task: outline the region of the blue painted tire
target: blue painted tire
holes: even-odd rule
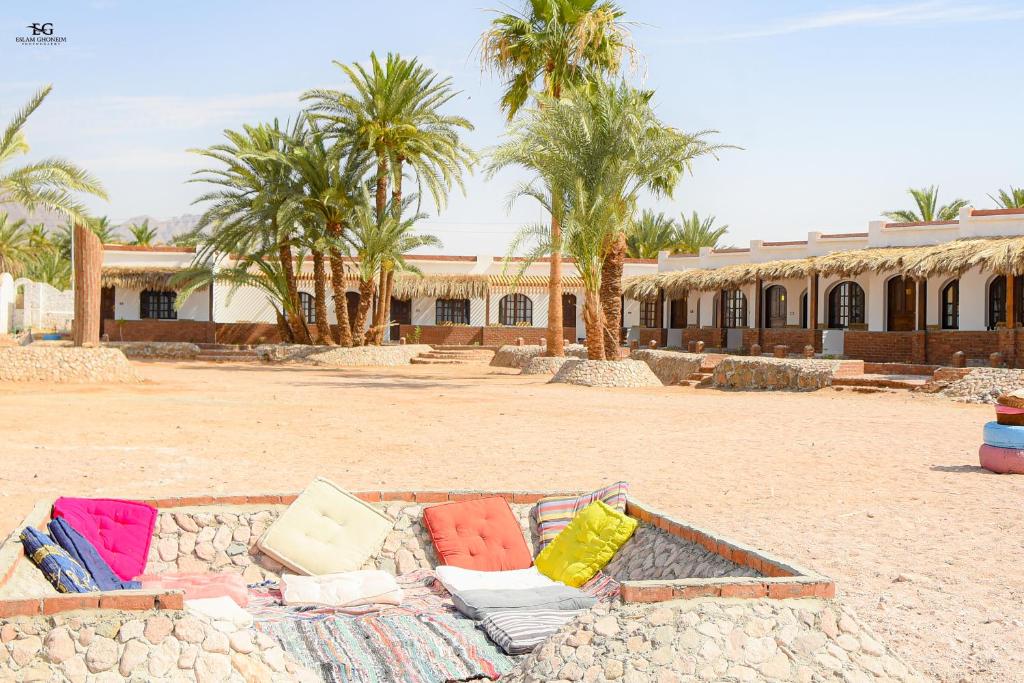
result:
[[[983,440],[985,444],[997,447],[1018,450],[1024,450],[1024,426],[1019,426],[1003,425],[993,421],[986,424],[984,428]]]

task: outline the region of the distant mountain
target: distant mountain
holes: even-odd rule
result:
[[[115,227],[119,229],[120,236],[127,240],[128,236],[127,227],[133,224],[140,224],[148,218],[150,226],[157,230],[157,243],[168,243],[173,236],[193,229],[201,216],[192,214],[186,214],[165,219],[161,219],[148,215],[138,215],[115,223]],[[25,219],[27,223],[32,224],[42,223],[49,229],[54,229],[64,224],[66,220],[62,214],[46,210],[38,210],[30,213],[25,210],[23,206],[15,204],[0,204],[0,213],[6,212],[11,220]]]

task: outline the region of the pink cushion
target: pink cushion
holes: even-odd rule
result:
[[[980,465],[984,468],[996,473],[1005,474],[1024,474],[1024,450],[1011,449],[998,447],[985,444],[980,447],[979,454]]]
[[[998,403],[995,407],[997,415],[999,414],[1012,415],[1019,415],[1024,414],[1024,408],[1017,408],[1008,406],[998,405]]]
[[[223,597],[229,597],[241,607],[246,607],[248,602],[248,587],[241,574],[228,572],[191,573],[186,572],[138,576],[144,590],[184,590],[186,600]]]
[[[532,564],[532,556],[527,545],[520,525],[505,499],[501,497],[491,497],[481,499],[447,504],[426,508],[423,513],[425,523],[432,539],[441,564],[481,571],[501,571],[529,568]]]
[[[157,516],[157,509],[139,502],[113,499],[94,499],[61,497],[53,504],[53,518],[63,517],[80,533],[91,542],[113,571],[123,580],[131,580],[144,572]]]

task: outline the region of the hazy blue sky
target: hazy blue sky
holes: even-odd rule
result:
[[[632,78],[656,90],[656,107],[663,120],[685,130],[718,128],[720,140],[745,148],[700,162],[662,210],[712,213],[732,227],[727,241],[800,238],[809,230],[860,230],[881,211],[906,205],[905,187],[938,183],[945,198],[961,196],[990,207],[989,193],[1001,186],[1024,185],[1024,39],[1024,7],[1019,0],[894,2],[742,1],[621,0],[644,61]],[[450,107],[477,125],[467,142],[480,149],[499,141],[505,121],[496,108],[501,84],[480,70],[474,45],[489,20],[488,0],[367,2],[152,2],[7,0],[0,8],[0,120],[6,120],[37,86],[52,82],[56,90],[28,127],[33,155],[62,154],[84,165],[105,181],[112,199],[93,208],[118,220],[144,213],[164,218],[197,210],[189,204],[201,187],[184,183],[197,163],[184,149],[217,143],[222,128],[295,114],[298,94],[309,87],[341,85],[340,72],[331,62],[365,60],[372,50],[415,56],[453,79],[462,92]],[[455,192],[447,210],[427,223],[453,253],[501,253],[518,224],[538,218],[538,209],[525,203],[506,213],[506,193],[518,177],[510,171],[487,183],[478,175],[468,180],[466,197]],[[14,42],[29,23],[46,21],[68,41],[61,47],[27,47]]]

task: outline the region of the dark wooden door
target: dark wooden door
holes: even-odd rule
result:
[[[100,306],[100,317],[101,323],[105,320],[111,320],[115,319],[115,287],[104,287],[101,289]]]
[[[775,285],[768,288],[765,294],[765,307],[766,311],[765,324],[765,328],[781,328],[785,327],[787,323],[786,298],[786,291],[783,287]]]
[[[400,300],[392,297],[390,316],[391,320],[390,337],[391,341],[397,341],[400,336],[400,325],[411,325],[411,300]]]
[[[915,284],[912,280],[901,277],[896,277],[889,280],[887,288],[888,300],[888,331],[915,331],[916,323],[915,315],[916,309],[916,289]]]

